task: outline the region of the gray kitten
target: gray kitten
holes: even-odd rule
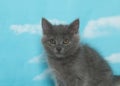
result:
[[[118,77],[116,77],[113,81],[113,74],[110,67],[109,67],[107,63],[101,56],[100,54],[93,49],[87,45],[82,45],[84,44],[80,43],[79,32],[79,19],[77,19],[74,21],[69,25],[53,25],[48,21],[44,18],[42,20],[43,35],[42,42],[48,56],[48,61],[49,65],[53,71],[54,75],[55,73],[57,84],[57,86],[113,86],[114,83]]]

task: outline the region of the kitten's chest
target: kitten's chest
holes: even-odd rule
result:
[[[60,62],[54,61],[51,62],[50,60],[49,65],[55,75],[62,78],[66,78],[70,75],[73,75],[72,64],[64,62]]]

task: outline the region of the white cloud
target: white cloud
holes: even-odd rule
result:
[[[38,75],[33,78],[34,81],[42,80],[46,78],[50,75],[50,70],[48,69],[47,68],[44,72]]]
[[[46,62],[46,55],[45,54],[41,54],[41,55],[33,57],[33,58],[28,61],[28,63],[32,64],[35,63],[42,63]]]
[[[111,55],[107,57],[106,56],[106,60],[111,63],[120,63],[120,53],[115,53]]]
[[[41,23],[37,24],[26,24],[22,25],[20,24],[12,25],[11,24],[10,29],[16,33],[17,34],[27,33],[34,34],[38,34],[42,35],[42,30]],[[47,20],[49,21],[53,24],[57,24],[55,25],[62,24],[66,24],[66,22],[65,21],[61,21],[56,19],[50,19],[52,20]]]
[[[26,24],[22,25],[18,24],[20,25],[12,25],[11,24],[10,29],[16,33],[17,34],[27,33],[34,34],[42,34],[42,33],[41,25],[39,24]]]
[[[112,16],[114,17],[110,17],[100,18],[96,20],[93,20],[89,21],[83,32],[83,37],[88,38],[93,38],[101,36],[104,36],[110,34],[114,31],[116,31],[114,30],[120,31],[120,16]],[[112,27],[112,32],[111,30]]]

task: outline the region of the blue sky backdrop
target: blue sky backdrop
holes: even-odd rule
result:
[[[81,39],[84,43],[88,43],[101,53],[103,56],[109,63],[113,70],[114,74],[119,75],[120,75],[120,0],[0,0],[0,86],[53,86],[53,81],[50,74],[46,64],[45,59],[46,56],[44,54],[43,47],[40,41],[42,35],[41,24],[41,18],[44,17],[48,19],[51,23],[56,24],[68,24],[70,23],[77,18],[80,18],[80,31]]]

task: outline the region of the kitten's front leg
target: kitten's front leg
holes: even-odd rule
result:
[[[75,86],[83,86],[84,82],[83,80],[78,77],[77,77]]]
[[[60,81],[62,80],[56,79],[56,85],[54,86],[83,86],[83,81],[77,78],[68,79],[67,77],[67,79]]]
[[[63,82],[61,80],[57,79],[56,80],[56,85],[54,86],[65,86]]]
[[[67,81],[65,84],[65,86],[76,86],[75,80],[74,79],[71,81]]]
[[[66,85],[64,86],[83,86],[83,82],[77,78],[72,78],[71,80],[67,81]]]

